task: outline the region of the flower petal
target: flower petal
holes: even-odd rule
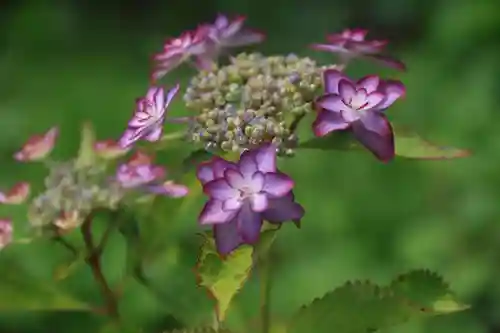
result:
[[[23,203],[28,197],[30,193],[31,188],[29,183],[25,182],[21,182],[16,184],[6,193],[0,193],[0,203],[17,205]]]
[[[370,54],[372,55],[367,55],[362,57],[364,58],[388,67],[391,68],[401,71],[405,71],[406,69],[406,65],[402,62],[394,58],[388,56],[376,54]]]
[[[180,87],[180,86],[178,83],[168,91],[166,97],[164,104],[165,107],[168,107],[170,103],[171,103],[173,99],[179,91]]]
[[[328,94],[323,95],[316,99],[315,104],[316,108],[320,109],[324,109],[329,111],[332,112],[341,112],[350,110],[351,108],[345,104],[344,99],[343,97],[337,94],[332,94],[328,93]]]
[[[126,129],[120,139],[118,141],[119,145],[124,149],[127,149],[131,147],[139,138],[140,137],[137,130],[130,129]]]
[[[260,232],[263,221],[260,213],[254,212],[251,208],[249,203],[243,205],[238,214],[236,218],[239,233],[245,243],[250,244],[255,244],[259,240]]]
[[[197,166],[196,176],[201,183],[203,185],[215,179],[214,175],[213,162],[214,161],[209,161],[211,162],[203,162]]]
[[[281,223],[287,221],[296,221],[301,219],[305,213],[304,208],[299,204],[294,201],[294,196],[292,191],[288,194],[280,198],[273,198],[269,200],[268,208],[262,213],[263,219],[271,223]]]
[[[280,197],[285,195],[291,191],[294,186],[294,182],[291,178],[286,175],[282,173],[268,173],[264,175],[264,184],[263,191],[275,197]]]
[[[238,212],[238,210],[233,211],[225,210],[224,211],[222,201],[218,200],[210,200],[206,202],[206,203],[200,214],[198,219],[200,224],[203,225],[218,224],[227,223],[235,217]]]
[[[236,170],[238,169],[236,165],[234,163],[230,162],[218,157],[215,157],[213,161],[213,169],[215,179],[224,177],[224,172],[229,169]]]
[[[395,154],[394,136],[391,124],[383,114],[379,112],[374,111],[372,112],[368,112],[358,121],[352,123],[353,134],[359,142],[369,150],[380,160],[384,162],[388,162],[394,158]]]
[[[276,153],[276,147],[272,144],[263,144],[258,148],[254,150],[255,154],[255,158],[257,165],[258,170],[263,173],[272,172],[276,172],[276,164],[277,160]]]
[[[12,242],[13,236],[13,230],[12,221],[9,219],[4,218],[0,218],[0,249],[4,248],[6,246],[10,243]]]
[[[227,211],[231,211],[238,210],[240,209],[242,205],[242,200],[241,202],[240,197],[235,197],[223,201],[223,205],[222,206],[223,210]]]
[[[335,53],[345,53],[349,51],[341,45],[329,44],[313,44],[312,43],[311,48],[318,51],[325,51]]]
[[[242,238],[239,233],[238,228],[237,220],[233,218],[233,220],[227,223],[214,225],[213,230],[217,251],[222,255],[228,255],[237,248],[244,243]]]
[[[257,163],[255,158],[257,153],[256,151],[252,150],[247,150],[242,153],[238,164],[241,174],[245,177],[251,177],[254,173],[258,171]]]
[[[40,135],[34,135],[23,145],[22,149],[14,154],[14,158],[18,161],[22,162],[33,161],[38,161],[44,159],[53,149],[59,132],[57,127],[53,127],[45,133]]]
[[[147,134],[144,137],[144,139],[150,142],[155,142],[160,140],[162,136],[163,131],[163,127],[162,124],[154,124],[147,130]]]
[[[354,53],[363,54],[376,54],[381,52],[387,44],[387,41],[360,41],[350,40],[345,43],[346,48]]]
[[[262,191],[264,187],[265,183],[265,174],[264,174],[260,172],[257,172],[251,177],[249,186],[254,193],[256,193]]]
[[[361,88],[365,89],[368,94],[370,94],[374,92],[378,89],[380,83],[380,79],[378,76],[374,75],[370,75],[362,78],[356,83],[356,87],[359,89]]]
[[[260,43],[265,40],[266,36],[265,34],[259,31],[252,29],[246,29],[239,32],[230,38],[226,39],[223,44],[224,46],[231,47],[238,47],[243,46]]]
[[[324,88],[326,93],[337,94],[339,94],[339,84],[340,80],[345,79],[346,79],[346,76],[341,72],[335,69],[326,69],[323,74],[323,78]]]
[[[318,114],[315,120],[312,125],[314,133],[317,137],[321,137],[326,135],[333,131],[343,130],[349,127],[349,123],[344,120],[341,114],[323,110],[318,113]]]
[[[356,96],[356,92],[357,92],[355,85],[348,79],[341,79],[338,84],[339,94],[342,99],[346,101],[348,101],[352,99]]]
[[[152,185],[148,187],[149,190],[154,193],[174,198],[178,198],[186,196],[189,192],[189,188],[183,185],[179,184],[177,184],[171,181],[167,181],[160,185]]]
[[[382,110],[387,108],[393,104],[396,100],[404,96],[406,92],[406,88],[402,82],[393,80],[389,80],[384,82],[383,82],[381,88],[380,86],[380,91],[385,94],[385,98],[383,102],[377,106],[377,110],[378,109]]]
[[[373,93],[369,94],[365,97],[365,105],[362,107],[357,110],[363,110],[378,109],[384,100],[386,96],[382,93],[378,92],[371,92]],[[363,90],[364,92],[364,89],[360,89]]]
[[[268,205],[268,198],[266,194],[264,193],[257,193],[253,195],[252,196],[250,201],[251,207],[251,209],[255,212],[262,212],[267,209]]]
[[[222,179],[216,179],[207,183],[203,187],[203,191],[209,196],[214,199],[221,200],[225,200],[239,196],[238,190],[232,187],[228,182],[230,180]],[[231,171],[233,170],[228,170]]]

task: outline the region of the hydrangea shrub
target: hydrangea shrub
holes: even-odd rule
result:
[[[178,181],[186,174],[194,175],[206,198],[205,204],[198,217],[201,237],[200,253],[193,267],[200,289],[204,288],[215,301],[214,320],[203,327],[192,327],[186,322],[186,328],[174,332],[234,332],[224,321],[233,297],[243,288],[253,270],[261,271],[260,281],[262,289],[260,333],[270,333],[272,319],[268,296],[269,276],[265,274],[270,264],[269,253],[280,228],[289,223],[299,229],[308,209],[296,201],[295,193],[302,187],[289,175],[280,170],[279,165],[305,149],[315,149],[331,153],[335,151],[367,151],[373,155],[374,162],[397,163],[395,158],[426,159],[446,159],[464,157],[470,154],[466,150],[438,146],[426,141],[413,131],[390,121],[387,110],[395,103],[401,103],[407,89],[402,81],[372,75],[352,79],[345,72],[347,65],[365,59],[401,71],[407,69],[403,63],[382,53],[387,42],[367,39],[367,31],[355,29],[328,36],[325,43],[311,45],[314,50],[334,53],[338,62],[321,65],[311,58],[291,54],[266,56],[259,53],[230,54],[233,48],[259,43],[266,39],[263,33],[245,27],[245,18],[219,15],[214,23],[206,24],[166,41],[161,51],[155,55],[150,87],[143,96],[135,101],[134,111],[120,138],[97,140],[89,123],[83,124],[80,150],[73,159],[62,161],[51,159],[50,154],[57,142],[59,129],[55,127],[32,137],[12,156],[19,163],[42,163],[48,170],[43,189],[34,193],[29,183],[22,180],[0,193],[0,203],[4,205],[25,205],[31,234],[29,239],[14,237],[14,231],[24,221],[13,221],[8,217],[0,218],[0,247],[5,250],[19,242],[26,246],[40,238],[62,244],[75,258],[81,258],[90,268],[104,300],[103,307],[56,296],[56,291],[43,288],[35,292],[44,298],[36,302],[16,301],[1,305],[0,310],[80,310],[110,317],[111,322],[123,328],[128,323],[120,311],[120,295],[124,286],[111,286],[102,269],[101,257],[110,234],[116,232],[125,237],[130,255],[128,276],[147,286],[148,282],[142,271],[142,249],[158,242],[144,236],[140,219],[120,218],[129,211],[143,207],[155,214],[155,205],[149,205],[160,195],[179,202],[197,194],[193,188]],[[297,310],[287,324],[286,333],[330,332],[349,333],[367,333],[390,327],[414,318],[451,313],[466,309],[438,274],[425,270],[415,270],[401,274],[385,286],[369,281],[350,281]],[[192,150],[173,172],[155,162],[155,152],[166,150],[180,140],[192,144]],[[166,89],[158,81],[185,63],[197,71],[185,88],[178,84]],[[182,91],[188,115],[178,118],[169,117],[169,105]],[[98,241],[93,228],[96,216],[108,216],[106,231]],[[163,133],[167,123],[184,124],[185,130],[179,133]],[[67,238],[78,229],[85,247],[79,249]],[[19,288],[37,289],[19,275],[13,278]],[[61,279],[69,272],[63,271],[56,274]],[[3,269],[16,271],[15,265]]]

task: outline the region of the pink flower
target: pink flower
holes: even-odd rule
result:
[[[326,51],[335,53],[339,53],[342,63],[347,63],[350,59],[358,57],[375,61],[383,64],[389,67],[404,71],[406,68],[404,64],[400,61],[380,54],[384,49],[388,42],[387,41],[375,40],[369,41],[364,39],[368,32],[367,30],[357,29],[347,29],[339,34],[332,34],[327,37],[328,44],[313,44],[311,47],[316,50],[322,51]]]
[[[244,46],[262,42],[265,38],[265,34],[252,29],[244,28],[244,24],[247,18],[243,16],[238,16],[233,19],[227,18],[229,17],[220,13],[213,24],[209,26],[208,35],[211,40],[216,44],[218,48],[227,48]]]
[[[155,86],[150,87],[145,97],[141,98],[136,101],[136,108],[132,117],[128,124],[128,128],[119,140],[119,145],[124,149],[128,148],[137,141],[143,139],[147,141],[154,142],[160,140],[163,132],[163,124],[164,124],[168,107],[172,100],[178,92],[180,88],[178,84],[165,94],[164,88]]]
[[[153,82],[160,79],[172,70],[193,57],[195,58],[195,63],[199,69],[211,69],[211,61],[205,57],[208,49],[207,40],[208,31],[206,26],[201,26],[194,31],[188,31],[183,33],[180,37],[167,40],[164,45],[163,51],[153,56],[155,64],[154,70],[152,74],[152,78]]]
[[[321,137],[335,131],[351,129],[356,139],[382,161],[389,161],[395,156],[394,137],[392,127],[383,112],[405,93],[405,87],[401,82],[392,80],[384,81],[377,76],[367,76],[354,82],[337,70],[325,70],[324,77],[325,94],[319,97],[315,102],[319,112],[313,124],[314,135]]]
[[[245,151],[241,156],[238,163],[229,162],[217,157],[209,162],[200,165],[196,174],[203,186],[204,191],[210,198],[199,216],[199,224],[204,225],[213,225],[217,248],[220,254],[226,255],[242,244],[253,244],[258,241],[262,224],[264,220],[274,223],[282,223],[289,220],[297,221],[301,219],[304,214],[304,208],[295,202],[292,190],[294,184],[293,180],[276,169],[276,148],[272,145],[264,145],[259,148]]]
[[[2,218],[0,218],[0,249],[4,248],[6,246],[10,243],[12,242],[13,236],[13,230],[12,223],[10,219]]]
[[[54,127],[42,135],[34,135],[23,145],[22,149],[14,154],[14,158],[18,161],[24,162],[31,161],[38,161],[44,159],[53,150],[58,134],[58,127]]]
[[[7,204],[21,204],[26,200],[30,193],[30,184],[26,182],[19,182],[6,192],[0,192],[0,203]]]
[[[127,148],[122,148],[119,143],[114,140],[107,140],[97,141],[94,145],[94,150],[96,154],[100,157],[104,159],[114,159],[123,156],[131,149]]]

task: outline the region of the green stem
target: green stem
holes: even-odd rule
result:
[[[106,240],[107,242],[108,232],[106,231],[102,241],[96,246],[93,236],[92,229],[93,218],[94,218],[96,211],[89,214],[81,226],[81,231],[85,245],[87,256],[86,261],[92,272],[94,279],[100,288],[101,294],[105,301],[107,314],[117,321],[119,320],[118,304],[117,300],[106,279],[103,273],[101,265],[101,257]],[[108,226],[108,230],[112,228],[112,225]]]
[[[261,257],[259,270],[260,274],[260,315],[261,333],[270,333],[270,312],[271,290],[271,259],[271,249],[268,249],[268,252]]]

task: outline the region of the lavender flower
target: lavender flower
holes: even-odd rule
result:
[[[381,161],[389,161],[395,156],[394,137],[392,128],[384,113],[385,109],[392,105],[396,100],[405,95],[405,87],[401,82],[392,80],[384,81],[377,76],[367,76],[356,82],[352,81],[337,70],[325,70],[324,77],[325,94],[317,99],[315,104],[319,111],[318,115],[312,126],[317,137],[324,136],[331,132],[350,128],[357,139]]]
[[[53,149],[58,135],[58,127],[53,127],[45,133],[38,135],[34,135],[22,146],[21,150],[14,154],[14,159],[21,162],[37,161],[45,159],[49,155]]]
[[[128,128],[118,142],[122,148],[128,148],[135,142],[141,139],[144,139],[151,142],[157,141],[161,138],[163,131],[163,126],[165,119],[168,106],[179,90],[179,85],[177,84],[165,94],[163,87],[158,87],[154,86],[150,87],[145,97],[141,98],[136,101],[136,108],[132,117],[128,124]]]
[[[311,47],[316,50],[322,51],[326,51],[340,54],[341,62],[345,64],[352,58],[363,58],[381,63],[389,67],[404,71],[406,68],[404,64],[398,60],[380,54],[388,43],[387,41],[375,40],[369,41],[365,39],[368,32],[367,30],[357,29],[345,29],[342,33],[336,34],[332,34],[327,37],[328,44],[313,44]]]
[[[10,219],[2,218],[0,220],[0,250],[2,249],[10,243],[12,242],[12,238],[13,230],[12,223]]]
[[[276,166],[276,148],[270,144],[265,144],[259,148],[243,152],[238,163],[234,163],[218,158],[200,165],[197,172],[197,177],[203,185],[204,192],[208,195],[209,199],[199,217],[200,225],[213,225],[216,244],[220,254],[226,255],[243,243],[253,244],[258,241],[262,224],[264,220],[274,223],[280,223],[290,220],[299,221],[305,212],[300,205],[294,202],[294,197],[292,191],[294,184],[293,180],[278,170]]]

